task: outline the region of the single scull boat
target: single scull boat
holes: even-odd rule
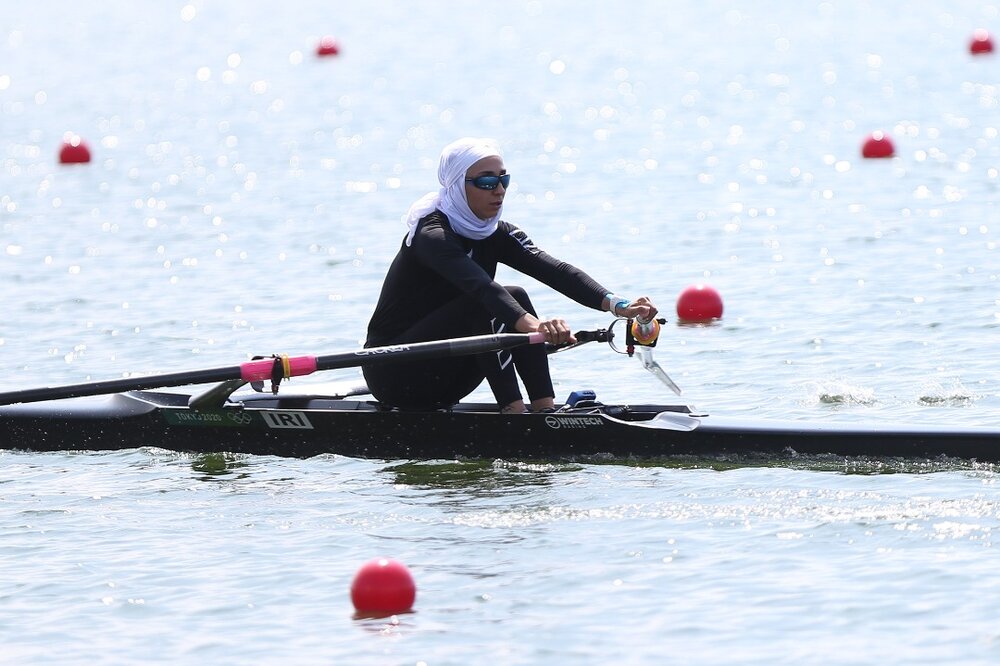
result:
[[[1000,429],[947,426],[869,426],[708,416],[681,404],[601,404],[592,394],[573,395],[553,413],[501,415],[493,403],[463,403],[444,411],[399,411],[357,396],[367,393],[363,385],[297,392],[277,389],[281,379],[320,370],[432,356],[452,356],[542,342],[537,335],[507,334],[362,350],[331,356],[259,359],[227,368],[0,393],[0,448],[39,451],[85,451],[153,447],[195,453],[226,452],[297,457],[327,454],[383,459],[474,459],[545,460],[608,457],[615,459],[650,459],[681,455],[810,454],[919,458],[949,457],[987,462],[1000,461]],[[582,341],[614,342],[612,328],[576,334]],[[644,365],[673,388],[677,388],[650,356],[648,346],[641,353]],[[147,389],[210,382],[220,382],[201,392]],[[259,392],[261,381],[271,379],[272,392]],[[627,334],[629,354],[637,342]],[[259,390],[240,390],[249,381]]]

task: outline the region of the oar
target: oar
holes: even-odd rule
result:
[[[626,348],[629,356],[635,355],[641,362],[644,368],[649,371],[677,395],[681,395],[681,390],[660,365],[653,358],[652,348],[656,345],[664,319],[654,319],[648,322],[638,318],[626,320]]]
[[[544,343],[544,334],[535,332],[487,335],[369,348],[320,356],[286,356],[251,361],[233,366],[59,386],[30,389],[0,393],[0,405],[115,393],[128,391],[237,380],[249,382],[308,375],[317,371],[424,359],[438,357],[454,357],[508,349],[524,345]]]
[[[669,376],[666,372],[653,358],[652,352],[649,347],[638,347],[635,351],[636,355],[642,363],[644,368],[649,371],[669,388],[677,395],[681,395],[681,390],[678,386]]]

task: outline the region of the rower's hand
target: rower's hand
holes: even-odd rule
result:
[[[539,320],[535,330],[545,334],[545,341],[550,344],[556,345],[569,344],[573,344],[577,342],[576,338],[565,320],[560,318],[554,318],[546,320]]]
[[[566,321],[560,318],[541,320],[529,313],[525,313],[515,324],[515,330],[522,333],[540,332],[544,334],[546,343],[554,345],[575,344],[577,340]]]
[[[538,319],[529,313],[525,313],[517,322],[515,330],[521,333],[545,333],[545,342],[552,345],[559,345],[574,344],[577,340],[565,319]]]
[[[625,317],[638,319],[644,322],[650,322],[658,313],[658,309],[647,296],[642,296],[629,304],[625,310]]]

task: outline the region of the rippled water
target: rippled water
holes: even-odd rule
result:
[[[261,2],[11,4],[0,27],[0,353],[3,389],[234,364],[251,354],[336,352],[359,345],[385,270],[402,237],[401,212],[430,187],[440,146],[463,134],[496,136],[515,179],[504,210],[544,249],[585,268],[621,294],[650,293],[670,318],[676,297],[687,284],[709,282],[726,301],[723,321],[707,328],[669,325],[655,353],[694,405],[714,413],[821,420],[1000,424],[997,192],[1000,183],[997,60],[966,51],[973,29],[997,24],[998,6],[986,3],[635,3],[626,7],[545,0],[499,6],[299,3],[285,11]],[[995,468],[956,461],[839,460],[673,460],[651,465],[520,465],[515,461],[409,463],[344,459],[198,458],[137,448],[120,454],[0,454],[0,637],[12,662],[417,663],[766,663],[994,663],[992,532],[999,525]],[[591,387],[605,400],[661,400],[665,392],[634,361],[585,347],[554,359],[558,392]],[[355,620],[346,591],[359,564],[380,554],[406,561],[419,584],[416,611],[393,620]],[[545,313],[565,315],[578,329],[608,322],[518,277]],[[59,166],[55,154],[66,131],[79,132],[95,154],[89,165]],[[862,160],[863,137],[881,128],[897,145],[893,160]],[[314,47],[324,33],[341,39],[341,56],[318,60]]]
[[[7,454],[3,460],[2,612],[6,651],[20,662],[167,661],[338,663],[598,663],[619,654],[629,663],[676,661],[688,663],[891,663],[990,662],[997,653],[993,608],[992,534],[1000,517],[993,471],[858,475],[766,466],[718,471],[702,468],[379,463],[338,458],[208,460],[139,450],[121,454],[47,455]],[[416,612],[380,620],[354,620],[346,590],[355,568],[374,553],[390,553],[408,563],[418,584]]]

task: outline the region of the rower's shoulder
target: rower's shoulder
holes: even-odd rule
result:
[[[440,225],[448,223],[448,219],[445,213],[439,209],[435,209],[423,217],[420,222],[424,224],[431,224]]]
[[[414,244],[418,245],[429,240],[435,242],[446,241],[451,239],[455,235],[450,226],[447,216],[438,209],[421,218],[418,224],[414,239]]]

